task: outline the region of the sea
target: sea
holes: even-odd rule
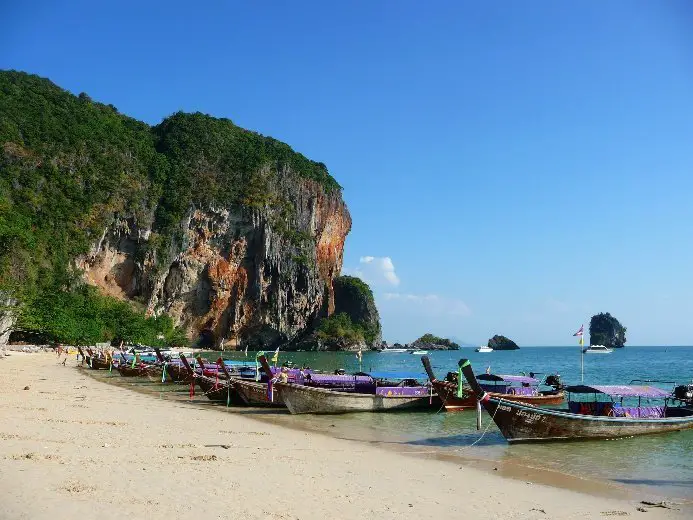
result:
[[[292,427],[321,432],[328,435],[441,458],[482,461],[488,466],[499,464],[530,468],[535,472],[558,473],[581,479],[588,479],[642,494],[693,501],[693,430],[667,434],[610,440],[509,445],[484,411],[482,417],[482,429],[477,431],[475,411],[455,412],[436,410],[422,412],[368,413],[323,416],[291,415],[284,410],[253,412],[254,417]],[[606,354],[581,355],[580,347],[523,347],[519,350],[476,353],[471,347],[453,351],[432,351],[428,353],[434,371],[441,379],[448,371],[455,371],[461,357],[469,359],[476,373],[516,374],[534,372],[539,378],[549,374],[559,374],[565,384],[578,384],[584,379],[585,384],[627,384],[634,380],[657,380],[663,383],[651,383],[671,391],[674,384],[693,382],[693,347],[631,346]],[[330,372],[340,368],[350,372],[363,371],[420,373],[425,380],[420,356],[407,353],[364,352],[361,361],[351,352],[279,352],[279,364],[287,361]],[[226,352],[224,358],[254,362],[256,353]],[[156,385],[150,390],[170,395],[171,384],[164,393],[163,386]],[[186,390],[178,388],[179,399],[187,398]],[[210,360],[220,353],[209,353]],[[122,384],[138,385],[137,381]]]

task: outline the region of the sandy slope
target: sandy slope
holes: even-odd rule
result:
[[[637,512],[637,502],[598,497],[508,478],[451,462],[420,458],[359,443],[288,429],[242,416],[191,407],[183,403],[162,400],[96,381],[74,366],[74,357],[63,368],[52,354],[34,354],[0,359],[0,488],[0,519],[183,518],[381,519],[402,518],[518,518],[557,519],[635,516],[645,518],[690,518],[691,511],[677,512],[660,509]]]

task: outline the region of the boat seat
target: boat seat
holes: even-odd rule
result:
[[[612,415],[616,417],[625,417],[648,418],[663,418],[665,415],[665,406],[627,407],[614,406]]]

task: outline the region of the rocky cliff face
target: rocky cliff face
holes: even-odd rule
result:
[[[361,327],[364,331],[364,348],[373,350],[379,348],[382,342],[382,335],[379,314],[370,288],[358,278],[347,276],[342,276],[334,280],[335,304],[334,314],[345,313],[350,317],[351,321]],[[353,347],[349,350],[358,350],[362,347],[358,344],[358,348]]]
[[[292,208],[290,222],[282,221],[273,207],[253,208],[241,205],[191,209],[179,226],[180,240],[173,241],[165,253],[153,249],[150,243],[158,237],[149,226],[141,226],[131,218],[114,218],[89,255],[79,258],[77,264],[83,270],[85,280],[111,295],[144,303],[149,314],[169,313],[197,344],[217,348],[236,348],[241,345],[260,348],[269,348],[300,338],[318,317],[332,313],[335,308],[335,296],[332,284],[342,267],[344,241],[351,227],[351,219],[339,192],[328,193],[316,182],[300,178],[287,168],[274,174],[269,189]],[[152,223],[154,217],[142,219]]]
[[[627,330],[617,319],[607,312],[595,315],[591,318],[589,331],[590,333],[590,345],[602,345],[611,348],[621,348],[625,347]]]
[[[345,238],[352,222],[341,196],[341,188],[323,163],[310,160],[281,141],[239,127],[230,120],[199,113],[175,113],[153,127],[122,114],[113,106],[95,102],[85,93],[75,96],[43,78],[15,71],[0,71],[0,293],[17,300],[16,322],[23,330],[60,341],[106,341],[121,337],[131,341],[175,340],[181,336],[168,320],[144,320],[142,313],[157,317],[168,313],[197,344],[214,347],[239,345],[268,347],[299,340],[335,309],[334,278],[340,272]],[[83,287],[71,267],[77,267],[84,280],[114,298],[135,303],[124,311],[113,311],[118,306]],[[122,318],[128,312],[142,320]]]
[[[500,335],[495,335],[488,341],[487,346],[495,350],[515,350],[520,348],[515,342],[504,336]]]

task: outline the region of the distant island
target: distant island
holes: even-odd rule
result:
[[[504,336],[500,335],[495,335],[488,341],[487,346],[495,350],[516,350],[520,348],[517,344],[508,338]]]
[[[611,348],[624,348],[626,341],[626,328],[614,317],[608,313],[609,312],[596,314],[591,318],[589,330],[590,334],[590,345],[602,345]]]
[[[411,347],[420,350],[459,350],[460,346],[455,342],[449,339],[436,336],[430,333],[426,333],[411,344]]]
[[[436,336],[430,333],[426,333],[411,343],[406,344],[394,343],[391,347],[387,342],[383,341],[381,345],[381,349],[389,349],[387,348],[398,349],[425,350],[459,350],[460,345],[450,339]]]

